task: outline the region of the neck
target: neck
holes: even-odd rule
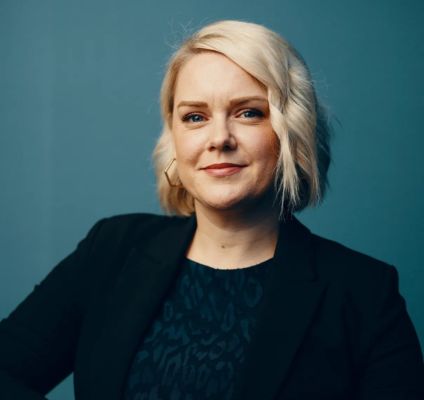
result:
[[[250,267],[265,261],[273,257],[279,233],[279,208],[264,204],[255,206],[248,210],[219,210],[207,208],[200,204],[195,204],[197,223],[197,228],[193,240],[187,253],[187,257],[197,262],[219,269],[229,269]]]

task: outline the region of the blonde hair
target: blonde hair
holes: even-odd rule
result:
[[[180,69],[195,55],[203,51],[213,51],[224,55],[237,64],[255,78],[267,88],[271,124],[278,138],[279,146],[279,155],[276,167],[275,182],[276,200],[280,201],[281,213],[300,211],[307,207],[316,206],[322,202],[325,190],[328,185],[327,173],[330,162],[330,150],[329,143],[331,128],[328,122],[327,111],[316,97],[313,82],[306,64],[297,52],[286,40],[276,33],[260,25],[246,22],[226,20],[213,23],[204,27],[182,43],[180,47],[169,59],[161,89],[161,110],[164,124],[162,133],[156,145],[153,155],[157,179],[160,204],[166,213],[182,216],[187,216],[194,212],[194,198],[183,188],[170,187],[163,172],[174,155],[174,149],[171,133],[175,86]],[[174,184],[182,184],[174,167],[168,174]]]

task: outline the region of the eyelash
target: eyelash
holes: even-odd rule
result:
[[[250,119],[256,118],[260,118],[264,116],[264,115],[261,111],[257,109],[251,108],[252,109],[247,109],[243,111],[241,115],[248,112],[252,112],[256,114],[256,116],[254,117],[250,117]],[[204,117],[197,113],[189,113],[181,118],[182,121],[185,122],[189,121],[189,122],[196,123],[192,121],[190,121],[189,120],[190,118],[194,116],[199,116],[203,118],[205,118]],[[203,121],[199,121],[197,122],[201,122]]]

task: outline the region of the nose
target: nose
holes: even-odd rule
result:
[[[217,121],[210,127],[211,129],[208,140],[208,145],[207,143],[208,150],[216,149],[222,151],[227,151],[236,149],[237,145],[236,139],[231,130],[230,124],[225,119]]]

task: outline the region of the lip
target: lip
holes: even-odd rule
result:
[[[223,177],[227,176],[232,175],[242,170],[245,166],[246,165],[241,165],[229,163],[222,163],[218,164],[213,164],[208,166],[203,169],[208,175],[215,177]]]
[[[203,169],[220,169],[225,168],[240,167],[240,168],[244,166],[242,165],[241,165],[230,163],[222,163],[218,164],[213,164],[206,167]]]

